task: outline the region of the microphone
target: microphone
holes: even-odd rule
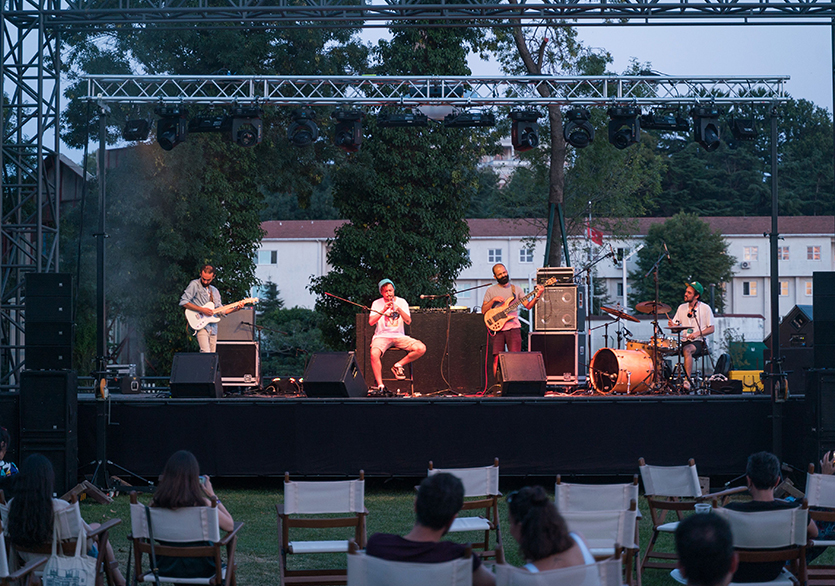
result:
[[[624,327],[623,329],[626,336],[631,338],[633,335],[628,329]]]
[[[668,248],[666,244],[666,242],[662,242],[664,250],[665,250],[666,257],[669,263],[672,264],[672,260]]]

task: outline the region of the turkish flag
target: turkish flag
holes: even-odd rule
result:
[[[591,239],[595,244],[599,245],[603,245],[603,234],[601,231],[591,227],[587,221],[587,237]]]

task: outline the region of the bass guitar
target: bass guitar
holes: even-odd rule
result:
[[[250,304],[259,303],[259,298],[245,298],[241,301],[216,308],[213,308],[213,303],[210,301],[203,305],[202,307],[212,310],[213,315],[209,316],[194,310],[188,309],[185,310],[185,315],[190,327],[196,331],[200,330],[210,323],[215,323],[219,322],[221,318],[216,314],[222,314],[238,305],[239,303]]]
[[[532,298],[536,293],[536,289],[521,298],[510,297],[499,305],[487,311],[484,315],[485,324],[492,334],[494,334],[501,330],[504,325],[511,317],[508,313],[513,311],[521,304]],[[546,287],[551,286],[557,282],[557,277],[552,277],[541,286]]]

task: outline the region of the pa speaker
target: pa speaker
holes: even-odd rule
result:
[[[47,436],[33,437],[22,436],[20,442],[20,458],[21,462],[35,453],[43,455],[51,462],[54,472],[54,489],[57,494],[64,494],[76,485],[78,476],[78,446],[77,435],[61,439],[52,439]]]
[[[359,369],[353,352],[342,353],[337,352],[333,353],[318,353],[314,354],[307,366],[304,375],[304,391],[307,396],[316,398],[335,397],[362,397],[367,395],[368,389],[361,371]]]
[[[542,296],[534,307],[534,331],[577,331],[577,287],[573,285],[565,286],[546,287]]]
[[[223,398],[221,375],[217,353],[177,353],[174,357],[170,380],[170,389],[172,397],[179,398]]]
[[[77,376],[74,371],[60,370],[58,371],[25,371],[21,374],[20,401],[20,429],[21,437],[31,434],[53,434],[61,438],[76,435],[77,407]]]
[[[499,355],[497,379],[501,386],[502,396],[544,396],[547,378],[543,358],[541,352],[507,352]]]

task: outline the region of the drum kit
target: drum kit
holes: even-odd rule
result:
[[[646,301],[636,304],[636,310],[641,313],[654,315],[654,335],[648,341],[633,339],[630,332],[622,326],[622,322],[640,322],[621,307],[610,307],[602,306],[601,310],[613,317],[617,327],[617,348],[602,348],[595,353],[591,360],[589,367],[591,384],[595,391],[602,394],[627,394],[678,393],[680,388],[674,379],[672,368],[667,361],[668,357],[678,356],[677,374],[684,372],[681,363],[681,331],[687,328],[680,326],[673,326],[669,328],[675,338],[665,336],[658,324],[658,314],[667,315],[672,309],[669,305],[653,301]],[[606,322],[606,340],[608,340],[608,326],[613,322]],[[621,338],[625,339],[625,349],[621,349]]]

